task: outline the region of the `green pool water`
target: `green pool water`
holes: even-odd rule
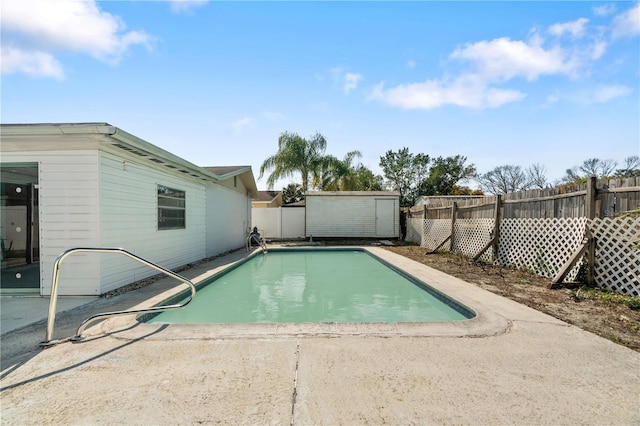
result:
[[[245,262],[214,278],[200,287],[194,300],[184,308],[164,312],[146,319],[147,323],[180,324],[213,323],[309,323],[332,322],[416,322],[465,320],[475,316],[473,312],[453,300],[398,270],[391,267],[364,250],[274,250],[264,255],[260,254],[252,257]]]

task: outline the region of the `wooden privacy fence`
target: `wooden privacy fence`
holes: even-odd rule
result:
[[[591,178],[586,184],[570,188],[542,190],[526,191],[500,196],[482,197],[457,201],[443,197],[436,197],[433,203],[426,197],[427,204],[414,207],[407,211],[407,232],[405,240],[419,244],[431,251],[444,250],[460,253],[473,259],[528,270],[549,278],[554,282],[576,279],[582,268],[586,281],[627,295],[640,296],[640,217],[611,217],[627,211],[640,209],[640,178],[629,179],[600,181]]]

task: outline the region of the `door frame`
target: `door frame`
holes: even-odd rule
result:
[[[2,229],[5,235],[1,235],[3,248],[2,259],[2,278],[3,284],[0,290],[1,294],[26,294],[39,293],[41,285],[40,254],[39,219],[40,215],[39,200],[39,162],[6,162],[0,164],[1,175],[0,179],[6,191],[7,185],[16,186],[16,193],[18,188],[26,192],[25,212],[19,223],[24,223],[24,236],[25,254],[17,259],[24,259],[24,261],[12,264],[4,256],[9,253],[6,239],[7,229],[10,224],[6,221],[8,217],[3,217]],[[28,278],[28,282],[19,282],[23,278]],[[21,169],[26,173],[18,173]],[[18,241],[23,241],[21,237]]]

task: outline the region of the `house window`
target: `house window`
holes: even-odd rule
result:
[[[183,191],[159,185],[157,186],[158,208],[158,230],[177,229],[184,229],[186,226],[186,213],[185,192]]]

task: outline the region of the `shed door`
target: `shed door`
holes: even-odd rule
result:
[[[376,237],[395,237],[395,225],[394,227],[395,219],[395,201],[392,199],[376,199]]]

